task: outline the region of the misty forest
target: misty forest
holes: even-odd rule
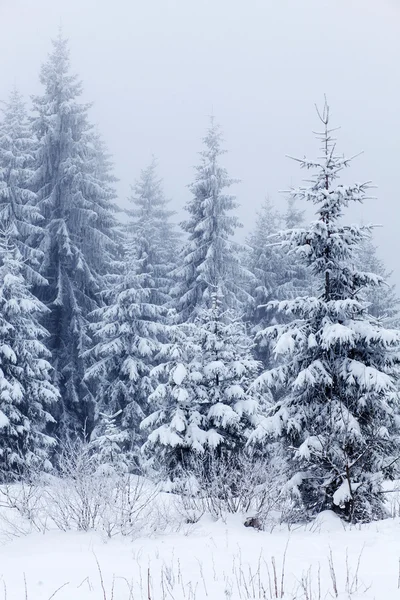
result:
[[[187,183],[185,215],[181,223],[164,191],[157,156],[136,166],[126,209],[117,195],[113,159],[91,114],[91,105],[82,102],[82,84],[69,59],[70,44],[61,32],[51,43],[39,73],[41,94],[24,98],[15,86],[2,106],[0,145],[0,504],[38,533],[48,529],[50,521],[57,530],[101,531],[107,537],[167,531],[174,519],[195,527],[206,515],[220,523],[235,515],[251,534],[312,526],[323,514],[342,527],[362,527],[395,516],[388,498],[400,476],[400,301],[374,240],[374,225],[352,222],[347,210],[377,195],[371,181],[352,182],[353,157],[346,155],[328,97],[316,98],[314,156],[288,157],[286,170],[303,181],[283,192],[278,200],[257,198],[252,230],[239,237],[238,203],[231,189],[238,175],[225,169],[224,114],[210,116],[198,145],[198,160]],[[303,595],[285,592],[275,562],[270,562],[272,584],[251,594],[238,575],[231,598],[322,598],[311,593],[312,583],[302,579]],[[180,596],[166,569],[160,595],[149,593],[155,575],[148,568],[143,598],[196,598],[188,592]],[[340,596],[331,553],[328,581],[339,598],[365,598],[349,588]],[[160,494],[168,508],[156,518],[147,511]],[[67,598],[108,598],[99,566],[102,593]],[[15,517],[6,517],[16,533]],[[197,599],[209,596],[198,590]]]

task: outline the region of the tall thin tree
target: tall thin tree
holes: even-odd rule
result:
[[[225,153],[221,146],[222,137],[219,127],[213,117],[204,140],[204,150],[200,153],[201,163],[196,169],[195,181],[189,186],[193,196],[186,206],[190,218],[183,225],[183,229],[189,234],[189,239],[182,251],[179,265],[176,270],[177,283],[174,289],[177,310],[181,321],[193,321],[201,309],[207,306],[212,294],[219,289],[223,298],[224,308],[240,309],[249,298],[246,288],[246,282],[249,274],[240,261],[239,245],[233,241],[233,236],[237,228],[241,226],[238,218],[231,213],[237,206],[234,196],[225,192],[236,181],[229,177],[226,169],[220,165],[220,157]]]
[[[179,235],[170,218],[176,213],[168,208],[168,201],[164,193],[161,180],[157,175],[157,162],[154,156],[148,167],[142,170],[140,176],[132,188],[132,194],[130,198],[131,207],[127,212],[130,218],[129,222],[126,226],[126,233],[131,245],[135,246],[136,250],[137,265],[142,273],[151,274],[154,283],[153,294],[153,302],[160,305],[169,303],[172,284],[172,272],[177,260]]]
[[[45,218],[45,236],[40,248],[44,254],[43,274],[49,281],[47,288],[38,291],[38,297],[50,307],[50,313],[45,324],[50,333],[50,343],[56,382],[61,392],[60,411],[58,415],[58,435],[66,436],[89,431],[93,427],[94,401],[84,382],[85,367],[82,355],[91,343],[88,328],[88,314],[101,303],[100,293],[104,286],[104,277],[111,268],[115,250],[114,230],[115,220],[110,187],[99,174],[100,161],[96,137],[88,120],[89,106],[78,102],[82,87],[76,76],[69,73],[69,53],[67,40],[61,34],[53,42],[53,50],[41,70],[40,79],[45,89],[43,95],[34,97],[35,116],[32,123],[39,142],[34,184],[39,206]]]

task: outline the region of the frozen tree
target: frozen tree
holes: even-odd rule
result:
[[[285,275],[286,267],[285,255],[280,246],[273,237],[281,228],[282,217],[268,197],[256,216],[256,224],[254,229],[247,238],[247,244],[249,249],[248,258],[248,267],[253,275],[250,290],[252,301],[249,306],[248,315],[249,320],[255,332],[265,328],[274,317],[274,311],[270,311],[266,306],[269,300],[285,296],[285,289],[281,290],[281,284],[287,283]]]
[[[166,336],[166,309],[154,302],[154,280],[152,274],[142,269],[142,257],[138,257],[135,243],[129,242],[126,249],[124,270],[115,284],[109,296],[109,305],[97,309],[93,314],[95,321],[93,326],[95,346],[86,353],[92,364],[86,372],[85,381],[97,381],[98,409],[105,413],[118,413],[115,423],[120,433],[119,439],[131,465],[137,461],[139,450],[143,440],[139,425],[147,411],[147,401],[154,389],[154,378],[151,373],[156,357],[162,349],[162,341]],[[97,425],[94,432],[94,438],[98,435]]]
[[[160,363],[152,369],[152,375],[158,383],[149,397],[149,415],[141,422],[141,428],[148,436],[141,450],[146,459],[146,465],[162,475],[174,479],[180,476],[183,468],[190,464],[192,452],[202,452],[206,435],[202,428],[202,417],[199,411],[198,388],[202,377],[199,363],[196,359],[201,351],[193,341],[194,324],[181,324],[169,331],[168,344],[164,344],[160,357]]]
[[[162,180],[157,177],[157,162],[154,158],[149,166],[141,172],[140,177],[132,189],[132,195],[130,199],[132,208],[127,211],[131,219],[126,228],[128,237],[135,248],[137,263],[140,267],[139,272],[150,274],[154,282],[152,303],[162,305],[170,301],[170,292],[172,284],[172,278],[171,273],[176,262],[178,250],[178,234],[174,225],[170,220],[175,213],[168,209],[168,201],[165,197],[162,187]]]
[[[114,414],[99,413],[99,423],[96,429],[90,444],[90,449],[97,468],[98,474],[105,475],[121,474],[127,471],[129,468],[128,458],[123,449],[125,438],[124,432],[120,430],[117,420],[122,412],[121,408]]]
[[[24,263],[18,248],[12,245],[8,231],[6,236],[2,234],[0,240],[0,429],[0,473],[3,481],[26,475],[34,469],[46,469],[50,467],[49,458],[55,446],[55,440],[46,430],[55,423],[51,413],[58,399],[58,392],[51,382],[51,367],[49,361],[49,352],[42,341],[49,335],[39,323],[39,319],[47,310],[45,306],[33,296],[24,277]],[[14,235],[14,229],[10,227],[10,234]]]
[[[42,253],[35,247],[34,238],[43,236],[41,225],[43,219],[36,202],[36,195],[30,190],[30,184],[34,171],[34,157],[37,144],[28,121],[24,103],[22,97],[15,88],[3,110],[3,119],[0,125],[0,227],[2,231],[7,230],[10,241],[15,244],[23,258],[23,268],[29,281],[40,286],[47,283],[39,272],[42,257]]]
[[[236,181],[229,178],[227,170],[220,165],[219,160],[224,151],[221,147],[221,132],[212,117],[210,126],[204,139],[204,149],[201,153],[201,164],[197,167],[195,181],[189,186],[193,196],[186,206],[190,218],[182,224],[189,238],[181,253],[180,264],[175,272],[178,281],[174,289],[177,310],[181,321],[193,321],[201,309],[209,302],[212,293],[219,288],[223,296],[224,308],[241,309],[245,301],[250,300],[245,285],[250,274],[241,266],[239,258],[240,254],[238,245],[231,239],[240,224],[237,218],[231,213],[237,206],[234,196],[227,194],[226,190]]]
[[[283,215],[277,211],[270,200],[266,199],[257,215],[256,224],[254,229],[247,238],[248,254],[248,268],[253,277],[249,288],[252,300],[247,309],[247,318],[255,335],[260,331],[282,318],[274,306],[269,303],[273,300],[279,300],[304,294],[309,284],[309,275],[304,268],[294,256],[288,257],[276,237],[278,233],[284,226],[292,228],[299,227],[301,223],[302,213],[295,208],[294,202],[289,201],[287,213]],[[263,363],[265,367],[271,366],[272,361],[270,340],[256,337],[256,352],[258,357]]]
[[[377,318],[384,320],[386,324],[390,324],[398,329],[399,325],[399,299],[396,292],[395,285],[388,283],[392,274],[386,270],[383,261],[377,256],[377,247],[375,246],[371,237],[365,239],[357,250],[356,259],[356,263],[361,270],[377,275],[382,278],[383,281],[381,285],[362,290],[362,297],[368,304],[368,310],[369,314]]]
[[[34,98],[35,117],[33,124],[39,143],[34,181],[39,206],[45,218],[45,236],[40,247],[45,256],[41,272],[49,281],[48,287],[38,291],[38,297],[50,307],[50,312],[44,323],[50,333],[49,344],[52,354],[56,381],[61,393],[60,411],[57,415],[59,435],[63,437],[91,431],[93,425],[94,401],[84,382],[84,365],[82,354],[91,343],[87,320],[88,314],[101,303],[100,293],[105,285],[105,276],[112,270],[115,250],[113,204],[113,194],[108,177],[101,168],[104,164],[105,155],[88,121],[88,106],[77,102],[82,88],[75,75],[69,75],[69,54],[67,41],[60,35],[53,43],[53,50],[41,71],[40,79],[45,89],[43,95]]]
[[[319,285],[318,295],[277,301],[271,305],[290,318],[289,322],[270,326],[258,335],[273,340],[275,353],[282,363],[260,375],[255,385],[278,395],[275,404],[254,434],[254,439],[261,440],[275,437],[281,440],[287,459],[282,467],[289,475],[287,487],[297,499],[302,516],[310,516],[324,509],[333,509],[350,521],[365,521],[381,517],[384,513],[384,501],[381,491],[382,479],[395,476],[399,456],[398,407],[395,387],[398,365],[399,332],[384,328],[381,322],[369,315],[362,294],[362,289],[381,285],[381,277],[358,270],[355,265],[355,253],[370,231],[369,227],[342,224],[343,211],[351,203],[364,201],[368,188],[367,184],[343,185],[335,181],[350,161],[337,155],[329,123],[329,111],[327,104],[321,117],[325,129],[320,136],[322,141],[322,158],[315,161],[299,160],[304,169],[317,171],[311,184],[292,190],[292,196],[313,203],[318,219],[303,229],[297,229],[281,234],[282,243],[290,255],[299,256],[312,270]]]
[[[84,251],[93,272],[98,280],[98,288],[107,290],[121,266],[120,260],[122,255],[123,236],[119,231],[118,223],[115,217],[115,213],[120,211],[115,203],[116,197],[115,185],[118,181],[114,174],[114,163],[106,145],[99,132],[89,127],[88,134],[87,165],[93,187],[88,188],[87,194],[97,215],[96,220],[97,226],[93,233],[93,240],[85,241]]]
[[[232,449],[243,448],[259,410],[258,395],[254,390],[250,393],[249,389],[259,371],[259,363],[253,358],[252,351],[253,344],[246,332],[246,326],[231,309],[223,310],[223,301],[222,292],[213,293],[211,307],[202,310],[198,315],[196,337],[201,350],[200,361],[203,376],[201,400],[206,400],[206,406],[202,407],[206,427],[211,437],[208,443],[210,447]]]
[[[299,208],[295,198],[290,195],[287,201],[287,207],[286,211],[284,215],[285,227],[288,229],[294,229],[303,226],[304,222],[304,213],[305,211]]]
[[[142,428],[151,430],[144,448],[147,453],[153,452],[161,464],[165,465],[172,477],[183,467],[190,468],[191,459],[213,453],[219,456],[232,456],[244,448],[250,433],[254,429],[259,413],[259,398],[257,392],[248,390],[259,370],[259,363],[254,360],[251,352],[252,344],[246,333],[244,324],[228,311],[222,312],[219,299],[214,292],[211,307],[200,312],[194,324],[180,326],[175,331],[175,335],[186,335],[186,339],[177,339],[177,343],[168,346],[168,358],[153,371],[162,378],[149,400],[156,410],[142,422]],[[232,457],[232,469],[235,462]]]

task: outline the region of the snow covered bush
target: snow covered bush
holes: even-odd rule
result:
[[[49,517],[61,530],[95,530],[104,532],[109,537],[118,533],[124,535],[134,535],[146,526],[153,525],[148,521],[151,508],[151,502],[157,493],[157,488],[139,476],[132,476],[128,473],[114,469],[107,471],[100,469],[91,445],[82,443],[66,444],[60,457],[58,465],[58,477],[51,480],[44,490],[44,499]]]
[[[169,343],[164,345],[159,355],[160,364],[153,368],[152,375],[158,383],[148,398],[150,413],[141,423],[141,429],[147,434],[147,438],[142,448],[142,453],[145,458],[147,469],[151,469],[160,479],[176,478],[181,471],[182,465],[190,461],[190,455],[200,449],[198,439],[203,437],[197,399],[197,390],[201,375],[198,365],[195,359],[198,355],[199,350],[192,338],[193,326],[181,325],[169,329]]]
[[[120,474],[128,472],[130,467],[128,455],[124,452],[125,433],[119,429],[116,420],[121,413],[121,408],[117,413],[110,415],[99,413],[99,422],[92,436],[90,443],[90,447],[93,462],[97,464],[97,472],[106,476],[116,473]]]
[[[253,435],[253,440],[268,442],[272,438],[280,440],[286,452],[283,467],[290,475],[285,489],[298,499],[299,518],[313,515],[325,509],[332,509],[349,521],[368,521],[385,515],[384,501],[381,492],[382,481],[398,473],[399,447],[399,407],[396,383],[398,376],[400,335],[398,331],[385,329],[382,323],[370,315],[361,290],[381,285],[383,280],[377,275],[360,271],[356,265],[356,251],[370,233],[371,227],[342,224],[343,210],[352,203],[364,201],[368,188],[368,184],[336,185],[336,179],[350,161],[337,155],[329,126],[329,110],[326,105],[323,115],[322,158],[316,161],[299,160],[304,169],[317,171],[311,185],[292,190],[293,197],[311,202],[317,210],[317,220],[305,228],[280,233],[283,246],[289,253],[301,258],[312,271],[319,286],[318,295],[293,298],[271,303],[290,320],[286,323],[272,325],[258,334],[273,341],[279,365],[265,372],[255,381],[255,388],[275,394],[276,401]]]

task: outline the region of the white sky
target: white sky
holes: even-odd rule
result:
[[[225,161],[231,176],[242,179],[234,190],[241,205],[239,214],[247,229],[252,225],[255,212],[267,193],[278,204],[284,201],[278,191],[300,181],[303,174],[285,155],[316,155],[318,147],[311,130],[318,128],[314,107],[327,93],[334,125],[341,125],[337,149],[350,155],[365,150],[346,176],[348,181],[373,180],[377,200],[369,200],[363,209],[352,210],[349,219],[383,224],[376,234],[383,258],[400,286],[399,186],[400,138],[400,0],[0,0],[0,100],[5,99],[14,83],[25,94],[40,93],[38,74],[60,22],[71,43],[72,67],[84,81],[84,100],[93,101],[92,118],[98,125],[114,157],[121,204],[129,193],[129,186],[154,153],[158,157],[166,191],[179,215],[189,194],[185,186],[190,182],[208,115],[213,111],[223,128],[228,152]]]

